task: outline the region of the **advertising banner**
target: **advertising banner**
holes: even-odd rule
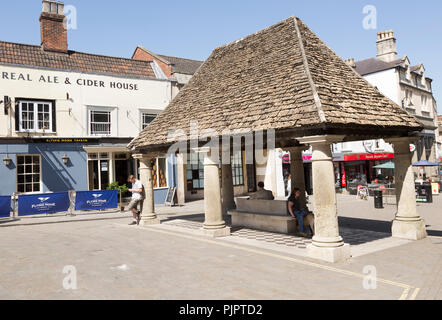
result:
[[[9,196],[0,196],[0,218],[6,218],[10,217],[11,213],[11,197]]]
[[[108,190],[104,191],[94,191],[76,192],[76,201],[75,210],[82,211],[97,210],[114,209],[118,208],[118,190]]]
[[[67,212],[70,206],[69,195],[67,191],[63,193],[57,193],[34,195],[19,195],[18,200],[18,215],[23,216],[43,214],[52,214],[62,212]]]

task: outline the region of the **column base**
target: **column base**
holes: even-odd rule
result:
[[[307,254],[309,258],[316,259],[328,262],[333,263],[343,262],[351,258],[351,250],[349,244],[345,244],[340,247],[334,247],[330,248],[324,247],[318,247],[312,244],[307,247]]]
[[[403,221],[397,219],[393,221],[392,229],[392,233],[393,237],[398,238],[417,241],[417,240],[421,240],[427,238],[426,225],[424,220],[412,221]]]
[[[140,221],[139,225],[141,226],[145,226],[156,225],[161,224],[161,221],[157,218],[147,219],[143,219],[143,217]]]
[[[204,229],[206,228],[201,229],[204,235],[214,238],[227,237],[231,235],[231,228],[229,227],[223,227],[225,228],[217,229]]]

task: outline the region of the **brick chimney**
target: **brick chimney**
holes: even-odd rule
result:
[[[387,62],[391,62],[397,59],[397,54],[396,39],[394,36],[394,30],[389,30],[387,31],[382,31],[378,33],[377,46],[377,58],[383,61]]]
[[[65,17],[64,12],[64,4],[65,3],[51,0],[42,0],[42,12],[40,17],[41,33],[41,45],[44,51],[48,51],[66,53],[68,52],[67,31],[64,25],[64,21]]]

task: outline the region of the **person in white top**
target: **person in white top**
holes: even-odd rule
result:
[[[128,177],[128,182],[132,183],[132,188],[128,191],[132,193],[132,199],[128,207],[128,211],[132,211],[133,215],[133,222],[128,225],[138,225],[140,221],[140,216],[141,212],[138,210],[138,206],[140,203],[140,210],[141,210],[143,198],[143,186],[141,182],[135,178],[136,177],[132,175]]]

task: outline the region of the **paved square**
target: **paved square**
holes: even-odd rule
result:
[[[128,226],[130,214],[82,215],[71,217],[29,218],[9,224],[0,224],[0,299],[190,299],[194,300],[217,299],[442,299],[442,238],[435,236],[416,242],[393,242],[388,233],[382,231],[383,223],[389,220],[390,211],[376,212],[366,203],[357,202],[359,206],[367,205],[366,211],[359,209],[357,215],[365,215],[355,219],[354,212],[343,209],[356,200],[340,196],[339,204],[342,228],[341,233],[347,241],[354,244],[352,248],[353,258],[345,263],[331,265],[311,260],[302,255],[309,240],[295,237],[245,229],[233,230],[233,236],[216,240],[198,236],[198,230],[201,226],[201,203],[191,203],[188,207],[178,208],[161,207],[157,209],[164,225],[145,228]],[[363,289],[364,269],[368,266],[375,266],[378,279],[376,290]],[[68,274],[62,272],[66,266],[74,266],[77,273],[78,290],[64,290],[63,283]],[[428,216],[430,233],[435,234],[441,230],[438,218]],[[438,214],[439,202],[422,210],[423,216]],[[374,230],[352,229],[352,225],[369,228],[370,224]],[[384,221],[375,218],[384,215]]]

